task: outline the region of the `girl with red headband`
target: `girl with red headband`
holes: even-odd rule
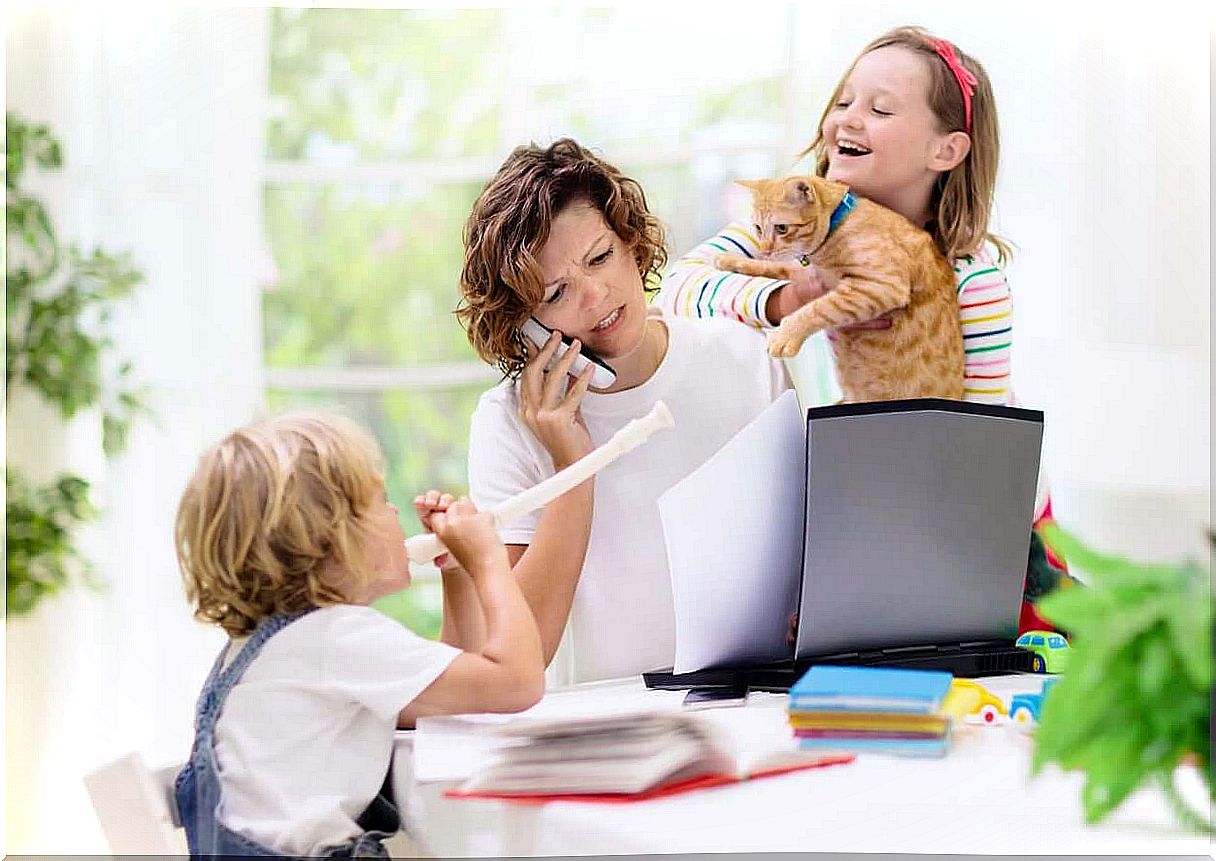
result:
[[[999,148],[997,120],[991,87],[982,66],[950,43],[915,27],[901,27],[880,36],[863,49],[836,87],[824,111],[811,144],[800,155],[813,155],[815,174],[848,184],[853,192],[896,211],[930,232],[943,254],[955,263],[966,355],[965,400],[1010,404],[1011,303],[1008,286],[999,266],[1009,255],[1009,246],[987,228],[995,189]],[[671,312],[692,316],[728,316],[762,328],[775,327],[785,315],[822,294],[823,287],[816,269],[791,262],[786,281],[730,274],[713,268],[712,261],[721,252],[759,254],[757,239],[749,222],[729,225],[676,262],[667,273],[656,301]],[[803,350],[821,364],[832,361],[822,339],[813,339]],[[840,397],[829,387],[815,394],[828,401]],[[890,324],[879,320],[861,326],[880,327]]]
[[[931,234],[942,253],[954,263],[965,352],[964,400],[1000,404],[1014,403],[1010,376],[1012,313],[1010,292],[1001,267],[1009,255],[1009,245],[989,230],[999,155],[998,123],[991,86],[982,65],[947,40],[936,38],[919,27],[900,27],[875,39],[864,48],[837,85],[821,117],[813,141],[799,156],[813,155],[815,174],[849,185],[852,191],[899,213]],[[824,287],[814,267],[790,262],[786,280],[742,276],[715,269],[712,262],[722,252],[759,256],[755,227],[744,222],[730,225],[686,254],[669,269],[656,302],[670,313],[692,316],[727,316],[764,329],[778,325],[784,316],[821,295]],[[832,402],[840,397],[831,369],[832,358],[824,337],[809,340],[791,370],[805,402]],[[1036,535],[1032,544],[1026,596],[1031,600],[1055,585],[1061,573],[1048,563]],[[1042,492],[1035,518],[1050,517],[1050,503]],[[862,328],[882,328],[890,323],[881,319],[858,325]],[[1023,624],[1039,623],[1028,604]]]

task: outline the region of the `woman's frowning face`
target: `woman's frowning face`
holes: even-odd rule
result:
[[[576,200],[566,206],[552,221],[548,238],[536,255],[544,283],[543,298],[532,314],[547,327],[561,331],[567,338],[577,338],[591,351],[607,359],[628,355],[641,344],[646,328],[646,302],[643,281],[633,251],[612,229],[598,208],[586,201]]]

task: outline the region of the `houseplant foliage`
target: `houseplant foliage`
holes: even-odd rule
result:
[[[1213,610],[1209,571],[1193,560],[1174,565],[1144,564],[1094,551],[1056,524],[1047,524],[1043,535],[1056,553],[1090,576],[1088,586],[1057,590],[1040,601],[1040,614],[1070,633],[1072,649],[1068,671],[1045,700],[1036,738],[1033,766],[1035,773],[1049,762],[1084,771],[1083,805],[1087,822],[1100,821],[1146,780],[1160,782],[1180,823],[1190,828],[1211,833],[1211,822],[1185,804],[1175,785],[1175,771],[1182,762],[1195,762],[1212,798],[1210,725],[1211,717]],[[1216,544],[1209,530],[1209,543]]]
[[[111,255],[97,248],[87,252],[61,245],[43,202],[21,185],[31,167],[50,172],[62,167],[62,148],[46,126],[30,125],[10,112],[6,114],[6,413],[16,384],[37,392],[67,421],[88,408],[100,411],[102,447],[107,456],[117,455],[125,446],[130,425],[137,414],[146,411],[140,392],[130,384],[131,364],[116,357],[110,316],[116,304],[128,298],[143,278],[126,255]],[[28,613],[41,599],[62,589],[76,574],[93,583],[88,563],[74,543],[75,529],[98,515],[89,498],[89,483],[79,475],[61,474],[44,486],[34,485],[6,462],[6,608],[14,614]]]

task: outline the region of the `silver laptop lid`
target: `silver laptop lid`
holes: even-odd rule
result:
[[[1041,411],[930,399],[814,407],[808,410],[806,508],[796,659],[868,649],[1012,638],[1016,633],[1034,508],[1043,426]]]

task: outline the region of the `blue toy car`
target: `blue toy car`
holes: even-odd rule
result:
[[[1012,697],[1009,709],[1010,718],[1014,723],[1023,727],[1028,727],[1038,722],[1040,718],[1043,700],[1049,690],[1059,680],[1055,678],[1045,679],[1041,691],[1037,693],[1031,693],[1017,694]]]

